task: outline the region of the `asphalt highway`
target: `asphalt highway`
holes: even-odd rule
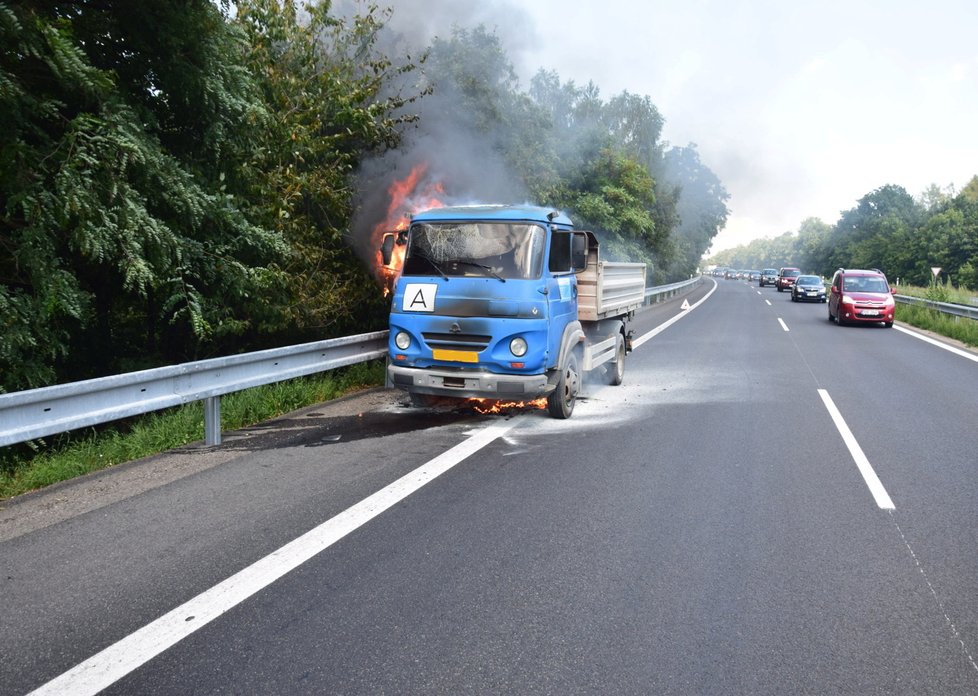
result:
[[[787,294],[740,281],[707,279],[696,291],[643,311],[633,324],[636,341],[621,387],[591,385],[566,422],[523,408],[492,416],[454,408],[411,409],[404,394],[378,389],[225,436],[221,447],[192,446],[5,503],[0,523],[0,693],[213,694],[977,694],[978,688],[978,435],[975,418],[978,355],[946,350],[901,327],[840,327],[828,322],[825,304],[792,304]]]

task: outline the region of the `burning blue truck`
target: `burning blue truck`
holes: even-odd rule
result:
[[[524,402],[545,399],[548,412],[556,418],[570,418],[586,373],[594,373],[611,385],[621,384],[631,337],[628,324],[644,301],[646,266],[642,263],[613,263],[600,260],[598,239],[590,232],[575,231],[570,218],[555,210],[531,206],[464,206],[436,208],[413,215],[408,229],[384,235],[381,253],[385,265],[403,254],[403,265],[393,287],[390,321],[388,381],[408,393],[414,406],[428,406],[440,396]]]

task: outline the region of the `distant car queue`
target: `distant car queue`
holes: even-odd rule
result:
[[[779,292],[789,291],[791,302],[811,301],[828,304],[828,321],[842,325],[850,323],[881,323],[886,327],[892,327],[895,313],[895,302],[892,290],[884,273],[878,269],[838,269],[834,274],[831,283],[826,283],[821,276],[813,274],[803,274],[799,268],[787,266],[779,269],[767,268],[760,270],[749,270],[718,267],[711,271],[712,276],[727,279],[756,281],[759,287],[774,285]]]

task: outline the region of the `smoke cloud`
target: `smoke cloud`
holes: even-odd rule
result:
[[[445,205],[462,205],[484,203],[524,203],[528,196],[500,155],[497,146],[501,133],[492,129],[479,131],[453,117],[458,111],[458,94],[454,85],[439,84],[433,93],[408,106],[406,111],[420,115],[419,120],[406,128],[402,142],[398,148],[364,161],[359,172],[351,244],[368,266],[374,267],[382,229],[386,224],[390,230],[397,221],[388,218],[391,184],[403,180],[419,165],[425,167],[423,176],[414,189],[418,191],[440,189],[439,202]],[[509,61],[521,60],[526,52],[522,47],[532,43],[535,34],[528,15],[510,2],[459,3],[454,0],[398,0],[377,49],[397,62],[405,56],[417,56],[437,38],[450,39],[454,27],[472,29],[480,25],[497,35]],[[348,5],[336,9],[346,14],[355,7]],[[425,80],[423,74],[414,73],[408,78]],[[394,211],[397,219],[412,211]],[[412,86],[401,86],[405,94],[412,91]]]

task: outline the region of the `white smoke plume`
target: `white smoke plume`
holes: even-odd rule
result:
[[[417,165],[425,165],[424,179],[416,188],[423,191],[438,183],[443,193],[438,200],[445,205],[484,203],[526,203],[526,194],[494,146],[498,133],[479,132],[452,117],[453,87],[441,84],[437,90],[407,107],[406,112],[419,114],[418,123],[406,127],[400,147],[364,162],[358,174],[356,206],[350,243],[369,266],[375,263],[377,245],[376,228],[387,218],[391,183],[405,179]],[[509,61],[522,61],[526,53],[522,48],[535,40],[535,32],[527,15],[516,4],[500,0],[496,2],[459,2],[455,0],[398,0],[390,4],[393,10],[377,49],[397,64],[407,56],[416,57],[436,38],[450,39],[454,28],[472,29],[481,26],[498,37]],[[338,3],[333,9],[341,15],[362,8],[361,3]],[[423,74],[414,73],[409,78],[423,80]]]

